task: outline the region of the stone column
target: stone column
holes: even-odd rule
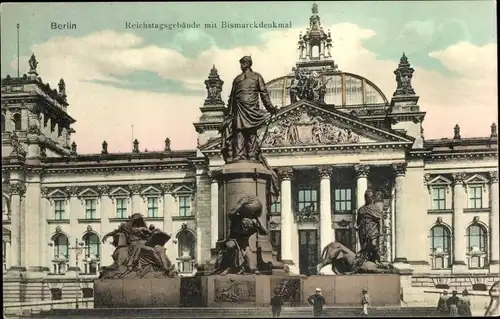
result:
[[[399,263],[407,263],[407,259],[405,255],[407,253],[406,248],[410,246],[405,244],[406,240],[412,240],[412,238],[407,238],[408,235],[405,231],[405,227],[411,227],[407,224],[412,222],[412,216],[408,216],[407,212],[404,211],[404,206],[403,197],[406,168],[406,163],[400,163],[398,164],[393,164],[393,169],[395,173],[395,204],[394,206],[395,210],[394,214],[395,220],[395,257],[394,262]]]
[[[77,232],[78,228],[78,219],[82,219],[85,218],[85,208],[83,200],[80,198],[78,196],[81,191],[79,187],[75,186],[70,186],[66,188],[66,191],[70,197],[69,200],[69,210],[68,214],[70,223],[69,228],[70,232],[68,233],[69,247],[73,247],[75,242],[75,238],[80,242],[82,241],[81,232]],[[76,271],[76,255],[73,250],[69,250],[68,263],[69,261],[68,271]],[[51,201],[52,208],[55,202]],[[65,230],[67,226],[63,226]],[[79,263],[79,267],[82,265]]]
[[[293,177],[293,169],[290,167],[284,167],[277,170],[281,180],[281,251],[281,256],[283,263],[288,264],[293,264],[292,243],[293,220],[292,203],[291,178]]]
[[[21,239],[22,234],[21,213],[22,213],[21,206],[21,198],[24,194],[26,190],[26,186],[22,182],[18,181],[17,183],[10,185],[11,201],[10,199],[11,210],[11,266],[10,270],[15,271],[26,271],[23,258],[23,247]]]
[[[99,215],[101,221],[100,226],[100,232],[99,237],[101,242],[103,236],[113,230],[109,220],[111,217],[115,217],[115,212],[114,205],[112,199],[109,195],[110,190],[110,186],[106,185],[99,188],[100,196],[100,201],[99,205],[100,209],[100,217]],[[111,265],[113,263],[112,254],[115,248],[109,243],[101,243],[100,250],[100,268]]]
[[[173,263],[177,256],[176,246],[174,242],[176,238],[175,230],[173,229],[172,210],[174,200],[171,193],[174,188],[172,184],[168,183],[165,184],[161,184],[160,188],[161,188],[163,194],[163,198],[162,202],[164,215],[163,216],[163,230],[172,237],[165,246],[167,256]]]
[[[40,203],[41,199],[40,176],[36,174],[31,175],[30,182],[26,184],[26,208],[24,212],[25,215],[23,228],[25,229],[24,236],[25,247],[23,253],[24,254],[25,266],[31,271],[39,272],[43,270],[43,264],[44,256],[42,256],[43,252],[39,250],[39,244],[42,234],[41,227],[44,227],[44,223],[40,218],[41,207]]]
[[[466,176],[465,173],[455,173],[452,175],[453,179],[453,235],[454,233],[453,242],[453,261],[452,270],[454,273],[459,272],[467,272],[466,259],[466,222],[464,214],[465,199],[466,197],[464,185],[464,181]]]
[[[353,220],[353,225],[357,224],[358,209],[365,204],[364,195],[368,188],[368,176],[371,168],[367,165],[355,165],[354,167],[356,174],[357,178],[356,197],[356,208],[352,216]],[[353,231],[353,237],[356,249],[356,251],[359,251],[361,247],[358,239],[358,235],[357,231]]]
[[[137,184],[133,184],[129,186],[131,192],[132,200],[132,210],[130,213],[130,215],[137,213],[143,214],[145,217],[147,212],[142,212],[141,209],[141,199],[140,195],[141,185]]]
[[[324,247],[335,240],[335,236],[334,231],[332,228],[331,205],[331,199],[330,178],[333,171],[331,167],[319,167],[320,183],[320,246],[321,252]]]
[[[211,241],[211,248],[216,248],[216,244],[218,239],[218,212],[219,208],[218,201],[218,180],[215,178],[211,177],[211,217],[210,221],[211,237],[210,235]]]
[[[490,247],[491,252],[490,265],[490,272],[494,273],[498,273],[500,269],[499,265],[500,263],[500,254],[499,250],[500,234],[499,227],[500,223],[499,204],[499,189],[498,172],[493,170],[490,174],[490,209],[491,209],[489,222],[490,226]]]

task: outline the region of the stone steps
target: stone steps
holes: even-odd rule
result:
[[[50,311],[45,311],[35,316],[38,318],[100,318],[104,319],[133,318],[268,318],[272,317],[270,308],[259,307],[257,308],[248,308],[236,307],[234,308],[183,308],[123,309],[54,309]],[[410,307],[390,308],[373,308],[369,309],[370,316],[385,317],[417,317],[440,316],[434,307]],[[343,307],[333,308],[325,308],[325,317],[359,317],[361,312],[361,307]],[[285,307],[281,313],[281,317],[286,318],[305,318],[312,317],[312,308],[304,307],[297,308]]]

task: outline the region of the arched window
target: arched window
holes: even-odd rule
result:
[[[83,237],[85,248],[85,255],[84,264],[85,268],[84,270],[86,274],[97,274],[100,257],[100,241],[99,236],[92,232],[87,232]]]
[[[54,251],[54,260],[53,258],[54,273],[58,274],[62,274],[66,272],[66,268],[69,256],[69,241],[66,235],[62,234],[58,234],[53,237]]]
[[[184,229],[177,234],[178,248],[178,268],[180,272],[189,273],[193,271],[193,266],[195,258],[195,254],[196,240],[194,234],[186,229]]]
[[[16,131],[20,131],[22,129],[21,114],[17,113],[13,115],[14,130]]]
[[[485,266],[487,262],[487,231],[485,227],[479,224],[471,224],[467,229],[467,246],[468,264],[469,268],[481,268]]]
[[[450,232],[448,228],[442,225],[436,225],[431,228],[429,236],[430,253],[431,259],[431,264],[433,269],[442,269],[450,267],[450,253],[451,239]]]
[[[1,114],[1,131],[2,133],[5,132],[6,128],[5,127],[5,118],[4,114]]]

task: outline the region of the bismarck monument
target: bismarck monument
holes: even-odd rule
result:
[[[271,244],[268,230],[270,205],[279,197],[279,182],[276,173],[270,168],[261,152],[261,141],[258,137],[258,130],[265,127],[264,138],[272,116],[278,111],[272,104],[263,77],[252,69],[252,59],[248,55],[239,60],[242,72],[234,79],[224,120],[220,128],[222,139],[222,155],[226,164],[219,169],[213,172],[213,177],[218,181],[219,189],[218,240],[215,248],[212,252],[212,260],[198,268],[198,279],[203,306],[222,306],[228,302],[236,302],[240,305],[267,305],[275,289],[280,289],[292,297],[295,293],[289,289],[293,287],[295,292],[299,292],[300,286],[289,284],[293,277],[288,276],[288,267],[277,260]],[[261,100],[265,110],[260,107]]]
[[[270,168],[262,155],[260,144],[257,133],[259,129],[268,124],[271,116],[277,112],[277,108],[272,105],[262,76],[252,70],[252,61],[251,57],[246,56],[240,59],[240,65],[242,72],[234,79],[224,120],[220,130],[223,142],[222,155],[226,163],[221,169],[213,172],[213,177],[219,181],[219,188],[220,200],[218,224],[218,238],[216,249],[213,253],[214,260],[212,274],[271,274],[284,269],[284,265],[276,260],[269,238],[268,225],[269,218],[268,210],[272,202],[278,198],[279,194],[277,175]],[[267,111],[260,108],[259,97]]]

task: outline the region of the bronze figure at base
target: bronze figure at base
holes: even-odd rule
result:
[[[250,255],[251,253],[249,242],[249,237],[256,233],[264,236],[268,234],[266,228],[260,223],[259,219],[262,213],[262,204],[256,196],[250,195],[246,195],[241,198],[238,203],[228,214],[230,221],[230,228],[229,239],[225,242],[224,246],[219,252],[213,273],[211,274],[216,274],[225,275],[229,273],[238,274],[243,274],[247,273],[260,274]]]
[[[375,204],[374,199],[374,193],[370,190],[365,191],[365,205],[359,208],[358,212],[358,216],[355,228],[358,231],[361,249],[357,254],[341,243],[336,241],[329,244],[323,249],[320,263],[316,266],[319,273],[320,269],[328,265],[332,265],[332,271],[337,274],[374,273],[390,273],[395,271],[391,263],[381,263],[378,247],[378,241],[380,237],[380,231],[383,214],[380,207]]]
[[[152,225],[148,228],[145,223],[141,214],[136,213],[129,217],[129,221],[120,225],[119,228],[107,234],[103,238],[103,244],[109,237],[113,237],[113,244],[116,248],[112,256],[114,261],[113,265],[107,267],[103,267],[99,278],[106,279],[135,278],[156,278],[173,277],[178,276],[174,266],[167,257],[164,246],[170,238],[169,235],[156,228]]]

